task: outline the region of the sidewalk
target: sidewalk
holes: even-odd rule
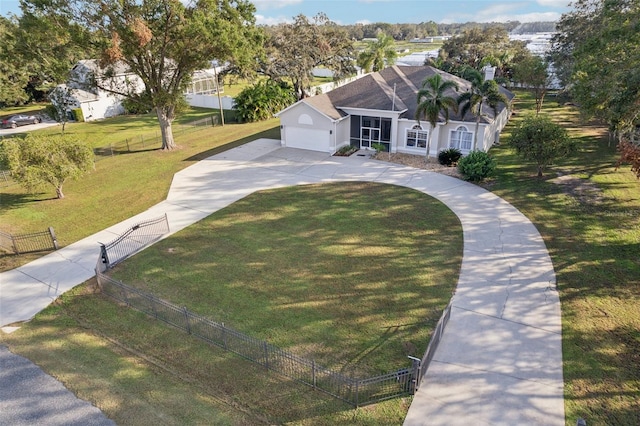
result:
[[[280,147],[279,141],[262,139],[206,159],[175,174],[167,200],[128,220],[15,270],[0,274],[0,326],[29,319],[62,293],[91,277],[98,257],[98,242],[108,242],[136,223],[167,214],[171,232],[176,232],[254,191],[301,184],[336,181],[373,181],[409,187],[433,196],[447,205],[461,219],[464,235],[464,256],[457,291],[453,299],[452,315],[430,368],[413,400],[404,425],[530,424],[564,425],[560,306],[555,288],[555,273],[543,241],[530,221],[504,200],[474,185],[440,174],[360,157],[332,157],[322,153]]]

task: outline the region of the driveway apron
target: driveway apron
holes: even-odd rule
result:
[[[17,269],[0,274],[0,326],[30,319],[62,293],[92,277],[98,257],[98,242],[108,242],[138,222],[167,214],[172,234],[255,191],[286,186],[337,181],[370,181],[402,186],[421,191],[442,201],[460,218],[464,234],[464,253],[457,290],[453,297],[451,317],[432,362],[413,400],[405,420],[404,425],[508,425],[519,424],[564,425],[560,303],[555,285],[555,273],[543,240],[531,222],[510,204],[478,186],[441,174],[361,157],[335,157],[322,153],[281,147],[278,140],[260,139],[201,161],[177,173],[174,177],[167,199],[138,215]]]

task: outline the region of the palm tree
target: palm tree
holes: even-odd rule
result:
[[[369,47],[358,56],[358,65],[368,72],[374,71],[375,72],[382,70],[387,66],[393,65],[397,57],[397,53],[395,49],[395,42],[393,38],[383,33],[379,33],[377,37],[377,41],[369,43]]]
[[[483,107],[485,104],[489,106],[493,109],[494,115],[497,115],[497,108],[500,103],[504,103],[508,108],[509,104],[508,98],[500,92],[499,87],[494,80],[490,80],[484,81],[483,75],[478,71],[472,68],[468,68],[464,74],[464,78],[472,83],[469,90],[458,97],[457,104],[462,106],[460,114],[463,118],[469,111],[476,116],[476,123],[472,150],[475,150],[477,145],[477,138],[480,119],[484,116],[483,111]]]
[[[445,120],[445,125],[449,119],[449,110],[452,109],[457,112],[458,106],[457,99],[446,95],[445,92],[450,89],[458,90],[458,86],[456,82],[451,80],[444,80],[440,74],[436,74],[424,80],[422,84],[422,88],[417,92],[417,103],[416,118],[420,123],[420,116],[425,117],[431,126],[427,140],[427,147],[426,156],[429,157],[431,137],[434,130],[439,119],[440,113],[443,113]]]

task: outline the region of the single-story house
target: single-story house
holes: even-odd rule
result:
[[[70,77],[68,83],[59,85],[53,90],[62,90],[66,92],[64,99],[65,107],[69,110],[81,108],[84,121],[91,121],[123,114],[125,110],[122,104],[123,97],[95,87],[93,80],[99,78],[101,71],[97,60],[80,60],[70,71]],[[120,64],[114,67],[113,72],[108,81],[100,81],[101,85],[112,86],[121,90],[126,86],[133,86],[134,91],[141,91],[143,86],[142,81],[124,66]],[[53,97],[52,102],[57,101]]]
[[[97,60],[81,60],[71,69],[68,83],[59,85],[57,90],[66,90],[69,97],[65,101],[69,110],[78,108],[82,110],[84,120],[89,121],[112,117],[126,113],[122,102],[125,97],[96,87],[94,79],[99,78],[104,72]],[[195,71],[190,85],[184,93],[188,103],[193,106],[206,106],[201,104],[211,100],[218,89],[218,81],[217,76],[226,66],[215,63],[211,69]],[[141,93],[144,89],[144,84],[141,78],[132,72],[122,62],[114,66],[110,75],[99,82],[101,87],[108,87],[118,92],[128,92]]]
[[[456,98],[471,87],[471,82],[429,66],[391,66],[379,72],[373,73],[324,94],[304,99],[279,112],[276,116],[280,119],[282,146],[326,152],[332,154],[347,144],[362,149],[373,149],[373,144],[380,143],[390,152],[426,155],[427,137],[432,128],[427,120],[417,121],[415,117],[417,106],[417,93],[424,80],[439,72],[444,79],[456,81],[459,88],[457,93],[452,89],[446,94]],[[436,156],[439,151],[451,147],[458,148],[464,155],[474,149],[486,151],[499,140],[499,134],[509,119],[509,108],[503,104],[499,104],[496,115],[490,106],[484,104],[478,127],[478,141],[474,140],[476,121],[476,116],[469,112],[463,117],[451,110],[446,125],[443,114],[432,134],[429,156]],[[501,87],[501,91],[510,102],[515,95]]]

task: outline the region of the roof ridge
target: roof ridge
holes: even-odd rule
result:
[[[400,68],[396,65],[391,66],[393,69],[403,81],[406,84],[415,92],[417,93],[419,90]]]
[[[379,72],[371,73],[371,76],[381,89],[388,97],[392,102],[393,104],[398,106],[401,110],[408,109],[404,103],[401,98],[397,97],[395,93],[386,81]]]

